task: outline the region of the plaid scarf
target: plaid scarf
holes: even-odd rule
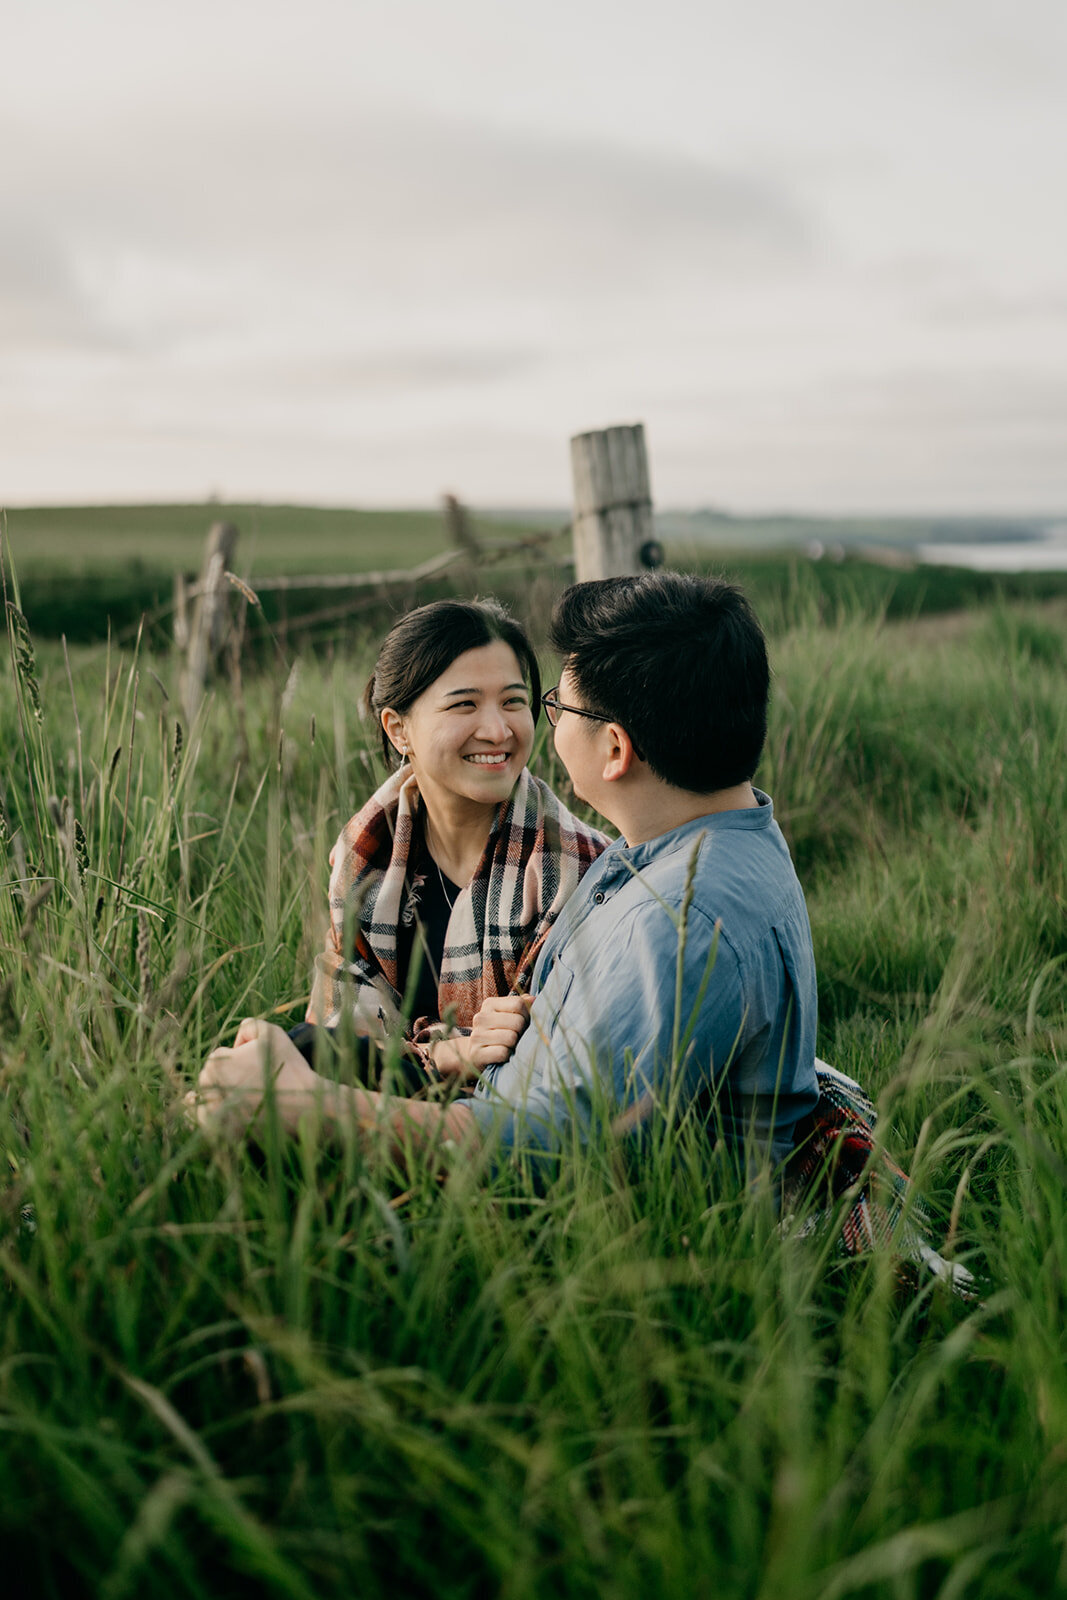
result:
[[[484,997],[513,992],[529,976],[542,940],[583,875],[608,842],[606,838],[574,817],[544,783],[524,769],[509,799],[498,807],[483,857],[470,884],[460,890],[451,912],[440,972],[439,1015],[458,1028],[469,1029]],[[409,875],[421,797],[410,765],[393,773],[342,831],[332,852],[329,897],[331,923],[318,964],[306,1020],[329,1026],[337,1025],[348,985],[355,984],[355,1011],[377,1032],[400,1023],[401,982],[398,966],[398,930],[414,920],[418,889]],[[356,946],[349,960],[343,947],[347,915]]]
[[[814,1111],[797,1126],[794,1151],[787,1165],[783,1211],[801,1211],[800,1236],[814,1233],[829,1222],[839,1201],[846,1202],[837,1245],[839,1255],[856,1258],[878,1245],[891,1247],[913,1278],[929,1273],[948,1284],[954,1293],[965,1299],[974,1298],[974,1277],[961,1265],[949,1262],[930,1246],[916,1225],[929,1226],[930,1218],[912,1192],[911,1180],[884,1152],[874,1134],[878,1112],[859,1084],[819,1059],[815,1060],[819,1097]],[[792,1219],[788,1214],[782,1226],[788,1226]]]

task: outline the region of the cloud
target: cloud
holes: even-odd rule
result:
[[[38,218],[27,218],[12,207],[0,214],[0,333],[8,356],[24,348],[63,348],[95,342],[94,318],[75,277],[71,257],[55,230]]]
[[[19,156],[0,169],[0,327],[7,357],[0,380],[0,489],[18,497],[135,493],[199,493],[212,482],[238,493],[362,500],[426,499],[448,482],[477,499],[565,499],[567,433],[614,420],[648,421],[657,499],[871,504],[970,494],[972,484],[1029,483],[1044,497],[1061,478],[1063,401],[1052,380],[1063,359],[1063,261],[1053,173],[1064,113],[1051,91],[1065,30],[1020,32],[1007,95],[994,82],[1001,33],[995,0],[978,0],[969,50],[959,55],[961,3],[853,19],[847,7],[776,7],[773,35],[719,1],[673,0],[653,28],[635,6],[614,10],[608,38],[591,11],[555,0],[530,17],[495,5],[421,8],[418,28],[398,8],[312,2],[311,13],[193,5],[166,23],[131,3],[83,14],[68,0],[61,43],[47,21],[23,21],[37,52],[36,78],[14,54],[0,142]],[[670,48],[672,73],[649,71],[648,51]]]
[[[659,461],[665,501],[698,503],[711,492],[717,502],[748,510],[791,506],[842,512],[870,510],[1046,513],[1067,507],[1067,469],[1061,442],[1067,432],[1067,376],[1061,373],[1036,374],[1025,366],[989,365],[964,374],[916,364],[891,372],[880,369],[846,377],[838,375],[725,403],[720,394],[691,399],[684,415],[649,415],[649,434],[655,452],[656,425],[673,443]],[[694,470],[696,442],[707,441],[700,471]]]
[[[527,284],[573,285],[577,277],[602,273],[603,286],[642,284],[699,272],[712,278],[757,269],[777,271],[806,257],[812,246],[812,226],[790,194],[764,178],[700,162],[574,140],[537,139],[458,125],[409,124],[379,131],[382,165],[361,177],[357,195],[369,211],[413,240],[459,244],[467,255],[496,271],[499,258],[484,255],[487,244],[503,254],[502,266]]]
[[[1062,339],[1067,331],[1067,291],[1007,292],[970,283],[953,291],[934,292],[919,307],[931,321],[941,325],[950,324],[983,330],[998,327],[1013,329],[1035,328],[1045,338],[1052,329],[1057,329]]]
[[[312,389],[321,393],[373,389],[380,393],[462,384],[479,384],[522,375],[536,365],[538,354],[533,346],[472,350],[465,346],[442,346],[420,350],[396,349],[369,350],[365,354],[330,362],[309,362],[291,358],[280,365],[276,376],[296,391]],[[261,370],[260,379],[268,375]]]
[[[505,324],[538,331],[538,319],[582,315],[588,306],[801,267],[813,250],[812,226],[788,193],[762,178],[693,161],[439,121],[357,113],[286,123],[266,116],[234,125],[226,112],[195,119],[158,117],[145,128],[104,117],[71,140],[42,135],[6,183],[6,203],[19,206],[27,236],[42,238],[49,216],[64,219],[50,243],[55,311],[94,319],[99,336],[148,348],[229,333],[229,345],[319,341],[347,346],[422,340],[451,317],[459,341],[497,341]]]

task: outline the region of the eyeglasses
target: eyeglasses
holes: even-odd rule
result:
[[[558,725],[560,713],[566,711],[594,720],[609,722],[616,720],[605,715],[561,703],[558,699],[558,684],[542,694],[541,701],[549,722],[554,727]]]

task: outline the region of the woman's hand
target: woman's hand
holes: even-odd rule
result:
[[[257,1019],[244,1019],[238,1031],[234,1047],[217,1049],[210,1055],[200,1073],[198,1088],[185,1096],[186,1114],[211,1133],[238,1138],[247,1132],[259,1114],[269,1083],[272,1087],[283,1126],[293,1132],[303,1112],[313,1107],[319,1094],[331,1086],[309,1067],[291,1039],[280,1027]]]
[[[486,998],[473,1020],[470,1036],[441,1041],[433,1047],[434,1066],[444,1076],[459,1075],[469,1079],[477,1077],[486,1066],[503,1063],[512,1054],[529,1020],[529,1011],[533,997],[529,995],[511,994]]]

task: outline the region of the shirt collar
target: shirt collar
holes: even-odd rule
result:
[[[699,817],[635,846],[628,846],[622,836],[613,841],[605,853],[624,859],[633,870],[640,871],[653,859],[659,859],[680,849],[690,847],[701,834],[737,830],[764,830],[773,823],[773,801],[766,793],[755,787],[756,807],[714,813]]]

